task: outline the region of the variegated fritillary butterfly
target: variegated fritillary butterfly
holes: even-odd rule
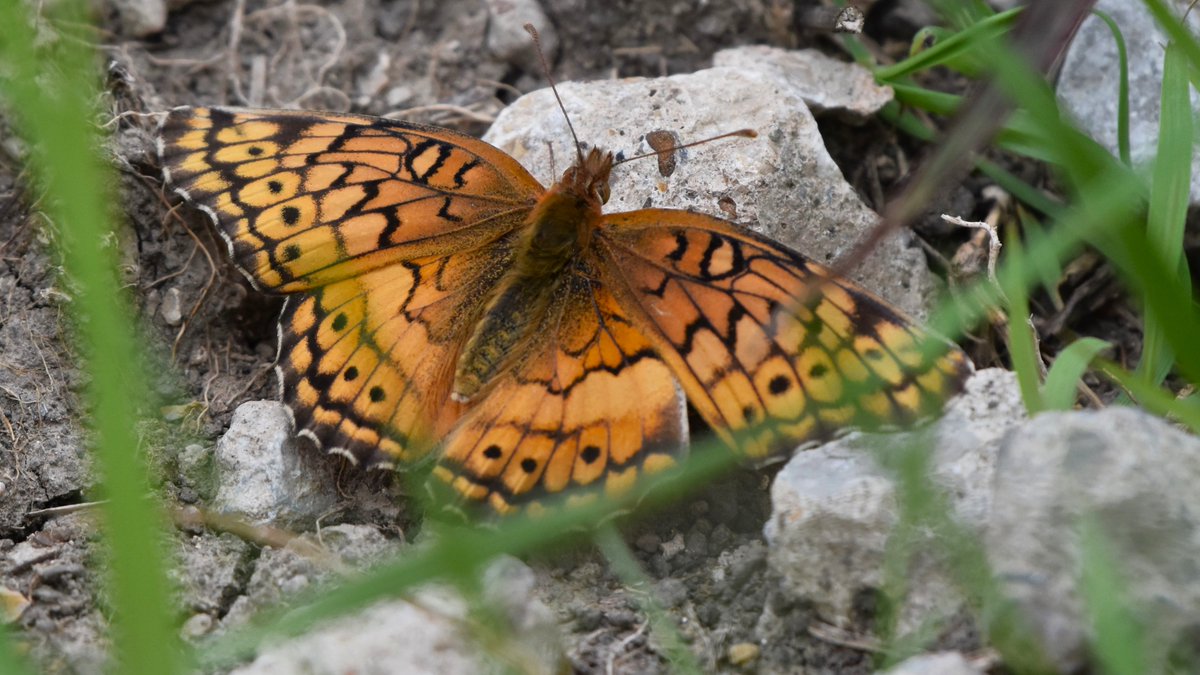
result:
[[[614,156],[593,148],[546,189],[512,158],[484,142],[446,129],[355,115],[218,108],[177,108],[165,116],[158,149],[165,176],[180,194],[213,217],[235,262],[257,289],[290,295],[281,316],[278,368],[283,398],[293,409],[298,432],[358,462],[407,464],[438,451],[435,474],[467,499],[487,503],[500,512],[539,507],[546,498],[578,485],[620,492],[640,473],[671,465],[687,447],[687,400],[722,438],[752,458],[825,436],[847,425],[871,426],[908,421],[934,412],[958,390],[971,364],[948,344],[939,356],[918,348],[924,334],[883,301],[788,248],[719,218],[679,210],[649,209],[602,215]]]

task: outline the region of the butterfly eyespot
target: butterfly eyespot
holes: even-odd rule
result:
[[[824,364],[819,363],[813,365],[810,369],[808,375],[814,378],[821,378],[829,373],[829,368]]]
[[[580,457],[585,464],[592,464],[600,458],[602,450],[598,446],[592,445],[588,445],[580,452]]]
[[[286,262],[292,262],[298,259],[301,255],[301,250],[299,246],[295,244],[291,244],[284,247],[283,257]]]
[[[283,184],[277,180],[270,180],[266,184],[269,191],[274,194],[277,194],[281,192],[283,188]]]
[[[259,146],[250,146],[247,150],[247,154],[254,156],[261,156],[264,152],[263,148]]]
[[[485,458],[493,460],[498,459],[502,456],[502,448],[497,445],[491,445],[484,449],[482,453]]]
[[[531,458],[524,458],[520,463],[520,467],[524,472],[528,473],[532,473],[536,470],[538,466],[538,462]]]
[[[334,318],[331,324],[331,327],[334,331],[339,332],[345,328],[348,322],[348,319],[345,313],[339,313]]]
[[[756,421],[757,416],[757,412],[756,408],[750,405],[743,406],[742,413],[743,419],[748,423],[752,423]]]
[[[784,375],[777,375],[769,381],[768,387],[771,394],[778,396],[786,392],[790,389],[792,384],[791,379]]]
[[[294,225],[300,220],[301,212],[298,207],[289,205],[282,208],[280,212],[281,218],[286,225]]]
[[[375,403],[382,402],[385,398],[385,392],[383,388],[378,386],[374,386],[369,390],[368,394],[371,401]]]
[[[346,381],[353,381],[358,377],[359,373],[358,369],[354,366],[350,366],[344,371],[343,376]]]

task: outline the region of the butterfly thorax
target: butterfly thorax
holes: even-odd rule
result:
[[[468,401],[519,358],[529,341],[535,339],[569,265],[578,261],[587,249],[601,213],[601,206],[608,198],[613,155],[593,149],[565,172],[562,179],[541,196],[525,221],[516,246],[512,265],[496,285],[459,358],[452,395],[455,400]]]

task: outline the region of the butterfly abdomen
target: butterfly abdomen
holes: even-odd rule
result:
[[[542,322],[568,265],[579,258],[590,237],[600,213],[599,203],[556,185],[531,211],[511,267],[497,284],[459,359],[452,396],[457,401],[469,401],[494,378],[518,359],[524,348]]]

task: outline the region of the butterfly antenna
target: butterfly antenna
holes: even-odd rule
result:
[[[631,157],[624,158],[614,162],[614,166],[620,164],[643,158],[658,156],[678,150],[699,145],[726,138],[733,137],[756,138],[758,134],[755,130],[747,128],[729,132],[708,138],[679,145],[675,145],[665,148],[655,150],[651,152]]]
[[[568,114],[558,92],[547,61],[541,46],[539,34],[534,26],[530,23],[525,23],[524,28],[531,37],[542,67],[544,75],[549,84],[567,123],[568,127],[573,138],[579,162],[582,166],[583,156],[579,141]]]

